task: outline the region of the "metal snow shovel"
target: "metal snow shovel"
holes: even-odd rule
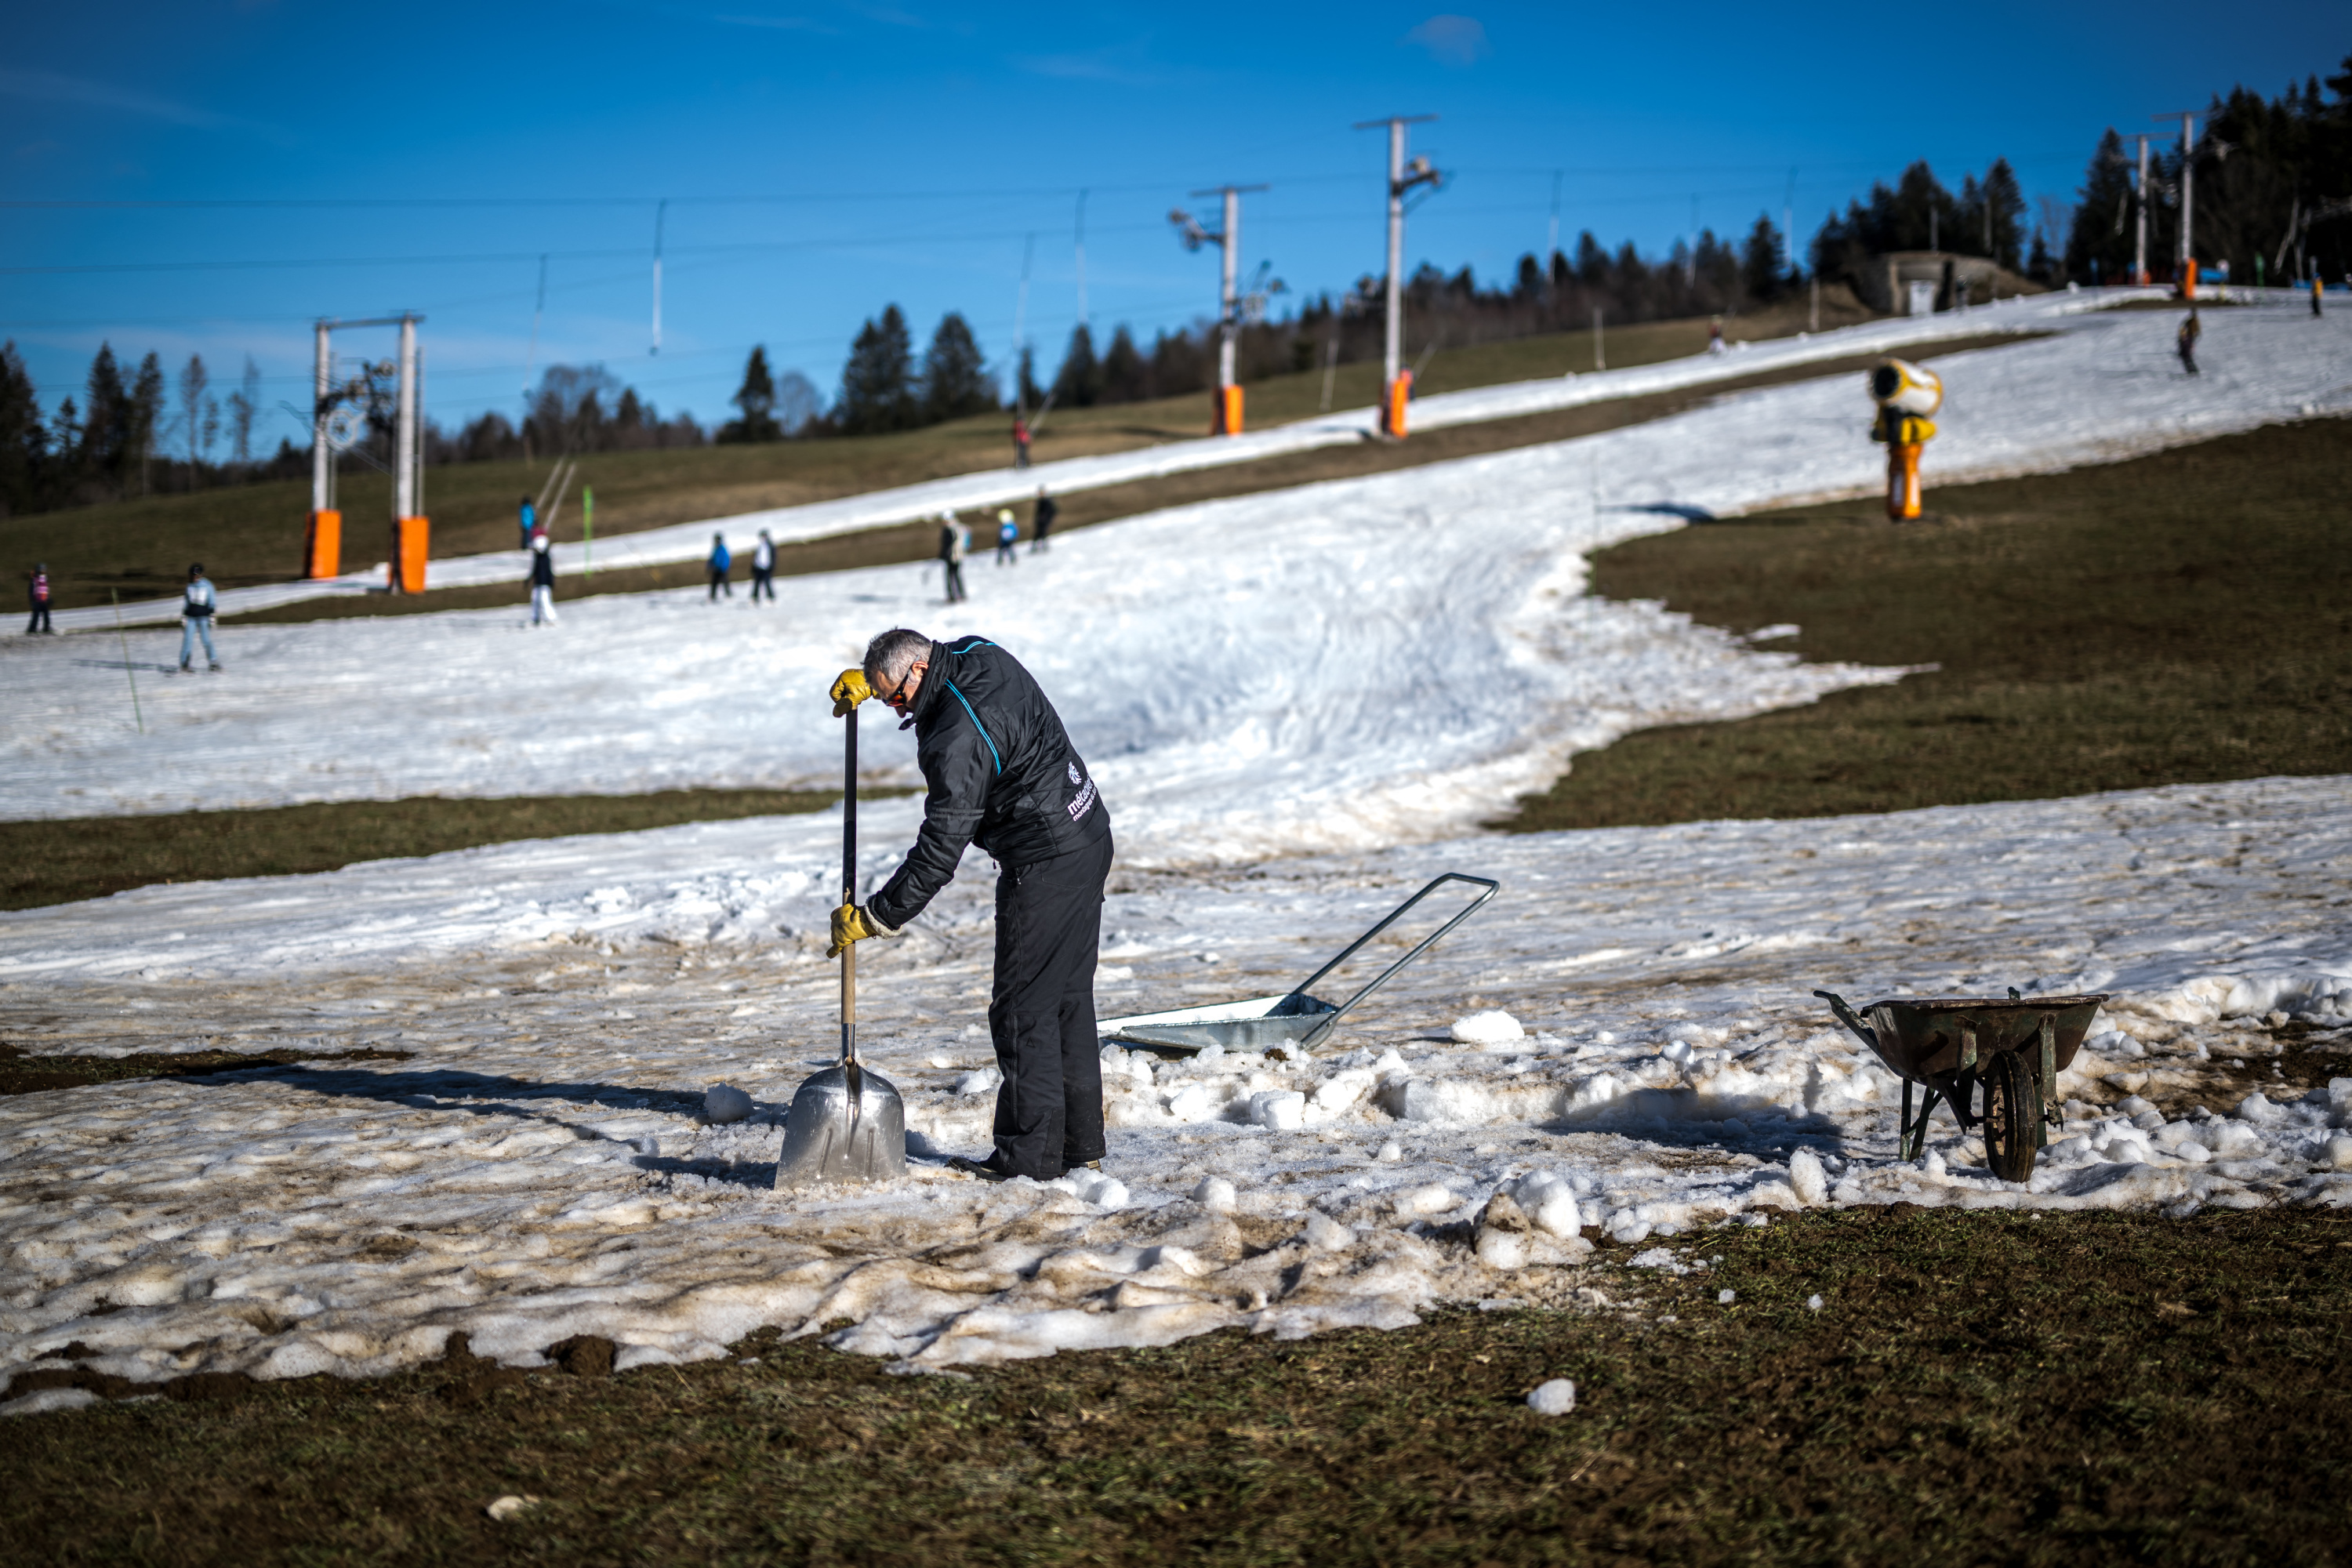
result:
[[[839,1064],[815,1074],[799,1088],[790,1107],[775,1181],[778,1190],[829,1182],[870,1182],[902,1176],[906,1171],[904,1107],[899,1092],[886,1079],[858,1063],[855,1042],[856,944],[843,949],[840,1001],[841,1058]],[[858,713],[854,706],[846,716],[844,812],[843,902],[854,902],[856,894],[856,799]]]

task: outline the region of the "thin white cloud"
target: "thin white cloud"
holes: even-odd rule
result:
[[[722,25],[769,30],[802,32],[825,36],[838,35],[838,29],[808,18],[794,16],[779,17],[728,14],[711,16],[710,20]]]
[[[247,123],[234,118],[167,100],[135,89],[54,72],[0,67],[0,97],[112,110],[194,128],[215,129]]]
[[[1466,67],[1492,53],[1484,25],[1471,16],[1441,13],[1427,19],[1405,34],[1405,41],[1421,47],[1433,58],[1444,64]]]
[[[1009,64],[1029,74],[1060,79],[1091,81],[1128,87],[1166,87],[1178,82],[1197,79],[1198,73],[1180,68],[1172,69],[1151,58],[1151,40],[1147,37],[1093,50],[1010,57]]]

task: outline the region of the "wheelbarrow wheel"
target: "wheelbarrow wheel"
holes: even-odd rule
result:
[[[2021,1053],[2002,1052],[1992,1058],[1982,1076],[1985,1092],[1984,1139],[1989,1163],[1995,1177],[2006,1182],[2023,1183],[2030,1179],[2039,1148],[2036,1128],[2039,1098],[2031,1068]]]

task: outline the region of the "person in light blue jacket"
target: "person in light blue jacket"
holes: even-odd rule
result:
[[[204,566],[200,563],[192,564],[184,591],[183,615],[184,633],[179,668],[184,672],[191,672],[194,646],[200,637],[205,652],[210,671],[220,671],[212,632],[212,620],[216,609],[216,595],[214,586],[205,576]]]

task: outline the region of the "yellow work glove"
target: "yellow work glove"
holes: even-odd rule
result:
[[[827,951],[827,958],[837,956],[854,942],[872,937],[896,934],[893,928],[885,927],[872,918],[866,910],[852,903],[845,903],[833,911],[831,919],[831,943]]]
[[[834,717],[840,718],[848,716],[856,706],[875,696],[862,668],[853,668],[843,672],[831,686],[829,694],[835,701]]]

